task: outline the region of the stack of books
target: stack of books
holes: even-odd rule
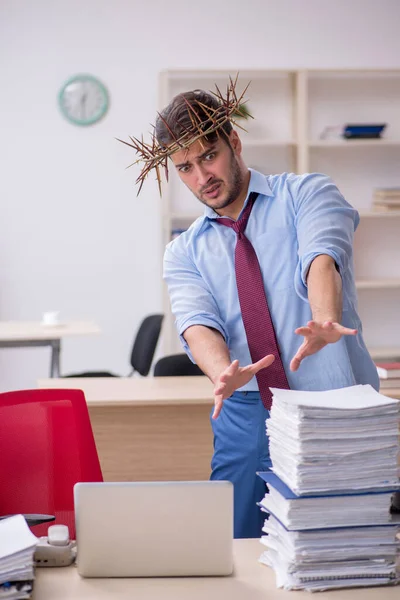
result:
[[[10,517],[6,518],[0,520],[0,600],[4,599],[9,600],[20,600],[30,598],[32,593],[34,577],[34,553],[38,539],[30,530],[22,514]]]
[[[376,365],[378,373],[380,380],[380,389],[387,389],[400,388],[400,362],[377,362]]]
[[[171,241],[172,241],[178,237],[179,237],[180,234],[186,231],[186,228],[173,228],[171,232]]]
[[[265,480],[269,491],[260,503],[261,509],[270,515],[265,521],[261,541],[266,548],[259,560],[275,569],[278,587],[313,591],[347,587],[395,584],[400,582],[400,571],[397,562],[400,550],[400,517],[391,513],[392,496],[400,488],[398,467],[400,403],[379,394],[370,386],[355,386],[348,388],[323,392],[307,392],[273,389],[273,404],[270,417],[267,421],[267,432],[270,438],[271,471],[258,474]]]
[[[393,188],[378,188],[374,190],[373,197],[373,210],[380,212],[383,211],[387,212],[390,211],[400,211],[400,187],[395,187]]]

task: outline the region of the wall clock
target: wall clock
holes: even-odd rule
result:
[[[99,121],[107,112],[109,105],[109,97],[106,87],[96,78],[90,75],[80,74],[72,77],[64,84],[59,93],[58,100],[60,108],[62,113],[68,121],[76,125],[85,126],[91,125]]]

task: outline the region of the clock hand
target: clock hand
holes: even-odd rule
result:
[[[82,95],[81,100],[81,118],[84,119],[85,117],[85,108],[87,96],[86,92],[85,94]]]

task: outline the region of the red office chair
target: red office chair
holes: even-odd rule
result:
[[[36,536],[47,535],[48,526],[52,524],[68,524],[71,539],[75,539],[75,527],[73,489],[74,483],[84,481],[99,482],[103,480],[87,407],[84,395],[81,390],[72,390],[46,389],[44,390],[26,390],[0,394],[0,515],[20,513],[27,514],[46,514],[55,515],[56,519],[51,523],[33,526],[32,531]]]

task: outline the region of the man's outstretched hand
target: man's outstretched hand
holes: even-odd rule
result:
[[[315,321],[309,321],[306,326],[297,328],[294,332],[298,335],[304,336],[304,340],[290,364],[290,371],[297,371],[303,359],[319,351],[328,344],[337,342],[343,335],[356,335],[358,330],[345,327],[338,323],[327,321],[323,323],[319,323]]]
[[[257,362],[243,367],[239,367],[239,361],[235,360],[221,373],[215,383],[214,392],[214,399],[215,405],[212,417],[215,420],[219,415],[223,405],[223,401],[231,396],[234,391],[248,383],[257,372],[271,365],[275,359],[274,355],[271,354],[266,356]]]

